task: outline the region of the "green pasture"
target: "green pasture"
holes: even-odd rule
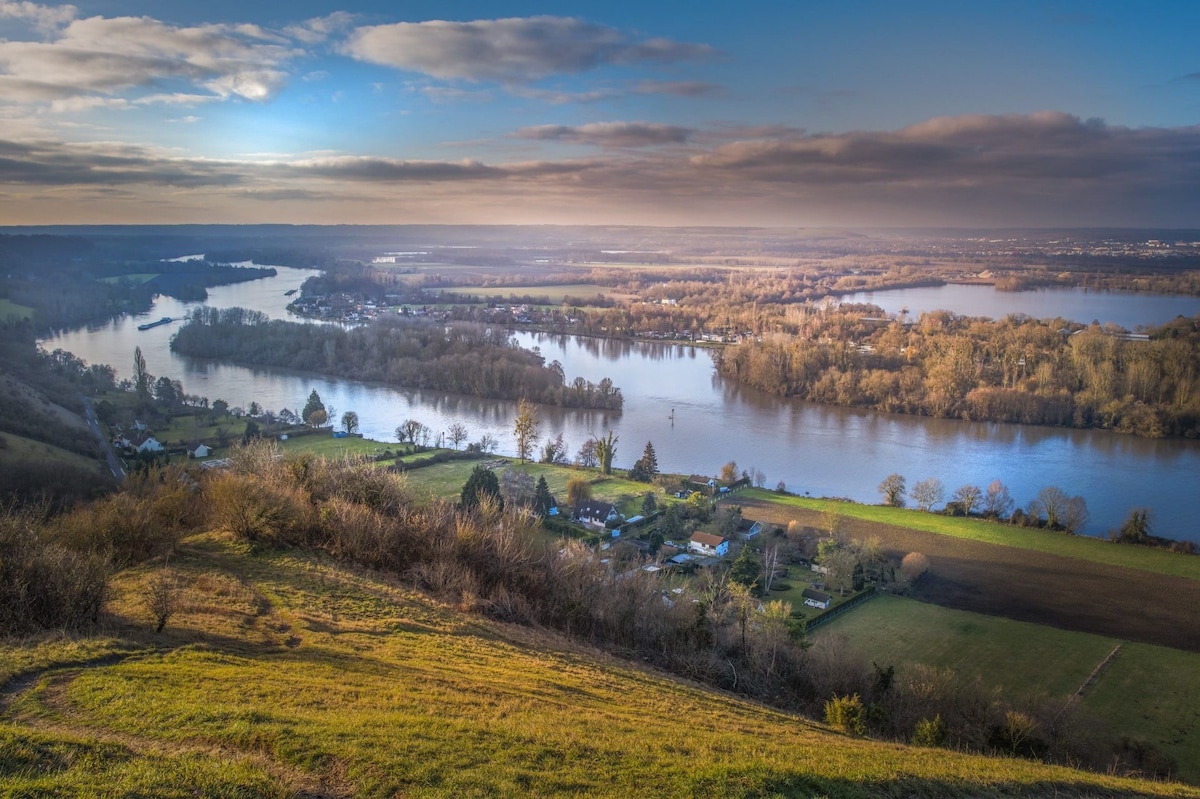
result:
[[[998,685],[1010,697],[1030,696],[1067,697],[1074,693],[1118,644],[1122,649],[1082,696],[1081,707],[1107,724],[1106,733],[1145,740],[1177,761],[1182,777],[1200,780],[1200,654],[1137,643],[946,608],[886,594],[865,603],[814,632],[815,637],[844,637],[854,649],[881,666],[894,665],[898,672],[913,664],[949,669],[968,679],[979,678],[984,685]]]
[[[1150,548],[1115,544],[1099,539],[1083,536],[1075,536],[972,518],[954,517],[910,509],[777,494],[763,489],[747,489],[745,496],[777,505],[821,512],[834,503],[843,516],[944,535],[1136,569],[1144,571],[1200,580],[1200,558]]]
[[[0,322],[10,318],[23,319],[31,319],[34,312],[33,308],[15,303],[8,299],[4,298],[0,298]]]

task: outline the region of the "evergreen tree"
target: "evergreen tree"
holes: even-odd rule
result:
[[[761,570],[760,564],[747,544],[742,549],[738,557],[730,568],[729,578],[731,582],[745,586],[753,592],[756,588]]]
[[[548,489],[548,486],[544,476],[539,476],[535,490],[534,501],[534,511],[543,517],[548,516],[551,508],[554,507],[554,500]]]
[[[302,412],[301,417],[307,423],[312,424],[310,418],[315,411],[326,412],[326,408],[317,391],[313,389],[310,394]]]
[[[629,479],[645,482],[650,482],[658,473],[658,468],[656,455],[652,443],[648,441],[644,450],[643,454],[634,464],[629,473]]]
[[[643,515],[649,515],[654,513],[657,509],[657,502],[655,492],[649,490],[646,494],[643,500],[641,508]]]
[[[491,496],[502,508],[503,502],[498,478],[492,471],[481,465],[476,465],[463,487],[460,498],[460,506],[465,509],[472,509],[478,507],[482,499],[486,496]]]

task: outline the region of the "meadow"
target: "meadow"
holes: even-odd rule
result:
[[[1104,722],[1108,731],[1147,741],[1177,761],[1180,777],[1196,782],[1200,775],[1200,654],[1060,629],[942,607],[895,596],[881,596],[841,616],[813,634],[817,637],[843,637],[853,649],[877,663],[895,665],[899,671],[915,663],[951,671],[970,680],[978,679],[985,685],[996,686],[1008,696],[1067,698],[1075,693],[1118,645],[1121,650],[1081,694],[1081,707]]]
[[[0,321],[12,318],[21,319],[23,320],[32,318],[33,308],[15,303],[5,298],[0,298]]]

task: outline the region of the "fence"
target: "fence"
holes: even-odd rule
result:
[[[829,609],[807,621],[805,625],[805,632],[810,633],[848,611],[867,601],[877,595],[877,590],[875,586],[870,586],[864,591],[846,602]]]

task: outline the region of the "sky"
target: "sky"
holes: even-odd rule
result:
[[[339,223],[742,225],[802,227],[1200,227],[1200,3],[1193,0],[1007,0],[865,0],[766,2],[380,2],[99,0],[68,5],[0,0],[0,224]]]

